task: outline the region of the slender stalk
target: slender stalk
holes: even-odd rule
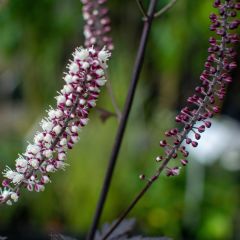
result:
[[[160,10],[154,14],[154,16],[155,18],[160,17],[160,16],[171,8],[173,7],[173,6],[177,1],[178,0],[173,0],[171,1]]]
[[[172,8],[177,1],[178,0],[172,0],[161,9],[155,13],[154,14],[154,18],[157,18],[161,16],[170,9]],[[147,21],[147,16],[144,16],[143,19],[143,21]]]
[[[186,137],[191,130],[192,128],[191,129],[182,131],[182,136],[179,143],[176,147],[176,148],[171,151],[152,177],[148,180],[146,184],[139,193],[129,205],[127,208],[121,215],[116,222],[102,239],[103,240],[107,239],[111,234],[119,225],[125,218],[134,207],[145,194],[156,180],[158,179],[161,173],[165,168],[175,152],[175,150],[179,148],[182,143],[186,138]],[[200,113],[206,106],[209,100],[209,96],[206,96],[204,100],[202,105],[199,108],[195,116],[192,120],[192,121],[191,125],[194,126],[197,121],[198,118]],[[211,91],[214,87],[216,83],[218,76],[217,74],[216,76],[209,91]]]
[[[115,97],[113,91],[111,81],[110,82],[107,72],[106,74],[107,81],[106,86],[107,90],[109,95],[111,99],[111,101],[115,111],[115,113],[119,122],[120,123],[122,116],[121,110],[120,109],[118,105]]]
[[[138,4],[139,9],[142,14],[145,20],[146,18],[147,20],[147,15],[145,11],[144,7],[141,0],[136,0],[137,6]]]
[[[149,5],[148,12],[148,20],[144,22],[144,24],[140,42],[136,58],[131,81],[127,97],[125,104],[123,113],[116,136],[115,141],[110,158],[108,166],[103,185],[100,196],[97,206],[94,218],[89,233],[87,237],[88,240],[93,240],[98,226],[105,202],[109,189],[111,182],[112,177],[121,145],[123,137],[126,127],[130,111],[132,106],[133,100],[141,71],[142,69],[145,52],[149,35],[156,6],[157,0],[151,0]]]
[[[119,225],[125,218],[128,214],[134,207],[136,204],[142,197],[145,193],[150,187],[153,184],[154,180],[149,180],[142,190],[139,193],[131,203],[126,210],[122,214],[116,222],[107,233],[102,239],[103,240],[107,239],[112,233]]]
[[[120,216],[116,222],[103,237],[102,240],[104,240],[108,238],[121,223],[126,217],[129,213],[136,205],[139,201],[145,194],[150,188],[152,185],[159,177],[162,172],[167,166],[169,162],[173,157],[173,155],[179,148],[188,135],[190,131],[194,128],[194,126],[198,121],[199,117],[211,100],[210,99],[211,93],[215,91],[213,90],[217,87],[218,81],[223,72],[224,67],[223,62],[224,57],[226,50],[226,39],[222,37],[221,41],[221,45],[224,54],[218,60],[217,72],[215,74],[212,81],[209,85],[209,88],[205,97],[202,102],[197,109],[196,113],[195,114],[189,123],[189,128],[183,128],[180,135],[179,143],[168,153],[163,161],[151,178],[150,178],[142,189],[128,206],[126,209]],[[226,17],[225,15],[223,19],[224,22],[223,27],[224,25],[224,30],[227,31],[226,26]]]

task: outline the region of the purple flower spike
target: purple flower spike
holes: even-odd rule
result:
[[[108,35],[111,30],[110,24],[111,22],[109,17],[108,16],[108,9],[104,6],[107,0],[81,0],[84,6],[83,7],[83,17],[85,22],[84,29],[85,43],[85,47],[89,48],[87,47],[95,46],[96,49],[100,49],[104,46],[106,46],[109,51],[113,50],[114,46],[113,47],[112,38]]]
[[[215,0],[213,6],[219,10],[217,14],[214,13],[209,16],[211,22],[210,29],[211,31],[215,32],[215,36],[209,38],[209,46],[208,51],[209,55],[204,65],[205,68],[200,77],[201,85],[195,88],[195,94],[187,99],[189,106],[183,108],[175,119],[178,124],[181,124],[181,131],[176,128],[165,132],[165,136],[170,140],[161,140],[159,145],[165,148],[165,155],[157,157],[157,160],[164,159],[163,165],[167,168],[167,176],[174,176],[179,174],[178,167],[172,168],[166,167],[169,161],[176,158],[177,153],[185,159],[180,160],[182,166],[186,166],[188,162],[185,158],[188,156],[185,145],[195,147],[199,146],[197,141],[201,138],[201,134],[211,127],[211,121],[208,120],[214,115],[220,112],[220,108],[215,104],[219,100],[223,100],[226,94],[227,85],[232,81],[232,77],[230,75],[230,71],[236,68],[238,64],[234,60],[236,53],[232,45],[239,42],[239,35],[232,32],[240,26],[240,19],[233,19],[237,16],[237,12],[240,8],[240,4],[233,0]],[[189,136],[189,132],[193,132],[193,140]],[[169,144],[163,144],[167,142]]]

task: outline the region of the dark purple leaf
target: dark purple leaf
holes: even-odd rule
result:
[[[127,235],[132,231],[135,225],[135,219],[126,219],[117,227],[108,239],[110,240],[120,239],[126,239]],[[102,231],[97,231],[96,235],[94,240],[101,240],[105,234],[109,231],[114,224],[115,224],[116,220],[110,224],[108,223],[104,224],[101,230]]]

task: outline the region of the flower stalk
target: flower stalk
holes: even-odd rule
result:
[[[57,106],[54,110],[51,106],[47,112],[48,116],[41,121],[41,126],[42,130],[35,135],[33,143],[29,143],[25,152],[16,159],[16,170],[12,170],[8,166],[3,173],[5,178],[2,183],[5,189],[0,191],[0,203],[6,203],[10,205],[18,200],[21,187],[26,188],[30,191],[34,190],[37,192],[45,190],[45,186],[50,180],[49,174],[58,170],[63,169],[68,165],[65,162],[67,150],[72,148],[79,140],[79,134],[81,130],[88,122],[88,115],[91,108],[95,107],[101,88],[106,82],[106,76],[105,71],[107,68],[107,62],[110,56],[110,52],[104,48],[101,50],[97,50],[92,47],[90,48],[76,48],[73,54],[73,58],[67,66],[68,70],[64,77],[65,82],[64,86],[56,98],[57,102]]]
[[[116,136],[109,161],[107,170],[105,176],[104,182],[102,188],[93,220],[90,230],[87,237],[87,240],[93,240],[100,220],[100,219],[105,203],[109,190],[113,174],[122,142],[127,123],[129,115],[132,105],[139,78],[142,67],[149,35],[157,2],[156,0],[151,0],[149,6],[148,13],[148,17],[149,15],[148,21],[145,21],[137,54],[134,67],[131,81],[129,89],[122,116]]]
[[[181,166],[170,167],[169,165],[170,161],[178,158],[179,154],[184,158],[180,158],[180,163],[182,166],[186,166],[188,162],[187,158],[189,154],[185,145],[191,145],[193,148],[198,146],[198,141],[201,137],[201,135],[206,129],[211,127],[211,121],[209,121],[214,115],[220,111],[219,107],[215,104],[217,100],[223,100],[226,93],[227,86],[232,80],[230,73],[237,66],[234,60],[236,53],[234,50],[233,45],[239,42],[239,36],[231,31],[237,29],[240,23],[239,19],[233,19],[237,16],[237,12],[240,8],[240,4],[233,0],[214,0],[213,7],[218,9],[218,14],[211,14],[210,17],[211,23],[210,30],[216,33],[216,36],[209,39],[210,46],[208,50],[209,55],[205,64],[205,69],[200,77],[201,82],[201,86],[196,87],[194,95],[187,100],[191,105],[182,109],[180,113],[176,118],[176,122],[182,124],[182,129],[175,128],[168,131],[164,134],[171,140],[168,141],[164,139],[160,141],[160,147],[164,148],[165,155],[157,156],[156,161],[161,163],[160,165],[150,179],[148,179],[145,185],[126,209],[120,216],[114,225],[109,230],[102,239],[107,239],[131,211],[159,177],[161,173],[166,170],[166,176],[174,176],[179,175]],[[189,134],[193,131],[195,139],[190,139]],[[144,180],[146,179],[144,175],[140,175],[140,179]]]

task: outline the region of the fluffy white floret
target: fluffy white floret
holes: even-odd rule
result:
[[[54,172],[55,171],[55,167],[51,164],[49,164],[48,166],[47,164],[46,171],[49,172]]]
[[[58,106],[60,104],[62,104],[66,102],[66,97],[64,95],[60,95],[56,97],[57,101]]]
[[[33,144],[29,144],[27,147],[27,153],[30,153],[35,154],[40,153],[38,152],[42,149],[37,145]]]
[[[88,49],[85,49],[79,48],[77,49],[76,50],[74,56],[74,60],[82,60],[80,61],[86,60],[89,56],[89,54]]]
[[[3,172],[3,176],[11,180],[14,178],[17,173],[18,172],[16,172],[12,170],[7,166],[5,170]]]
[[[73,81],[73,77],[69,74],[67,74],[64,78],[65,82],[68,83],[72,83]]]
[[[56,135],[57,133],[57,135],[61,132],[62,128],[60,125],[56,125],[53,129],[53,133],[54,131]]]
[[[29,162],[30,165],[35,169],[37,169],[39,166],[39,161],[36,159],[31,159]]]
[[[16,158],[16,166],[22,167],[23,168],[27,167],[28,162],[26,161],[28,160],[24,159],[21,155],[17,160]]]
[[[17,173],[17,171],[14,177],[13,176],[12,182],[15,184],[20,184],[18,183],[22,182],[23,178],[24,180],[24,175],[20,173]]]
[[[71,72],[75,74],[79,71],[79,67],[77,63],[73,62],[72,62],[69,67],[70,72]]]
[[[51,121],[42,120],[41,125],[41,126],[44,131],[50,132],[52,129],[54,125]]]
[[[96,82],[99,86],[104,86],[107,81],[105,79],[101,78],[99,79],[97,79]]]
[[[106,51],[106,47],[104,47],[98,54],[98,58],[101,62],[105,62],[108,61],[111,55],[111,54],[107,49]]]
[[[13,192],[12,194],[11,192],[11,199],[15,202],[17,202],[19,197],[17,193]]]

